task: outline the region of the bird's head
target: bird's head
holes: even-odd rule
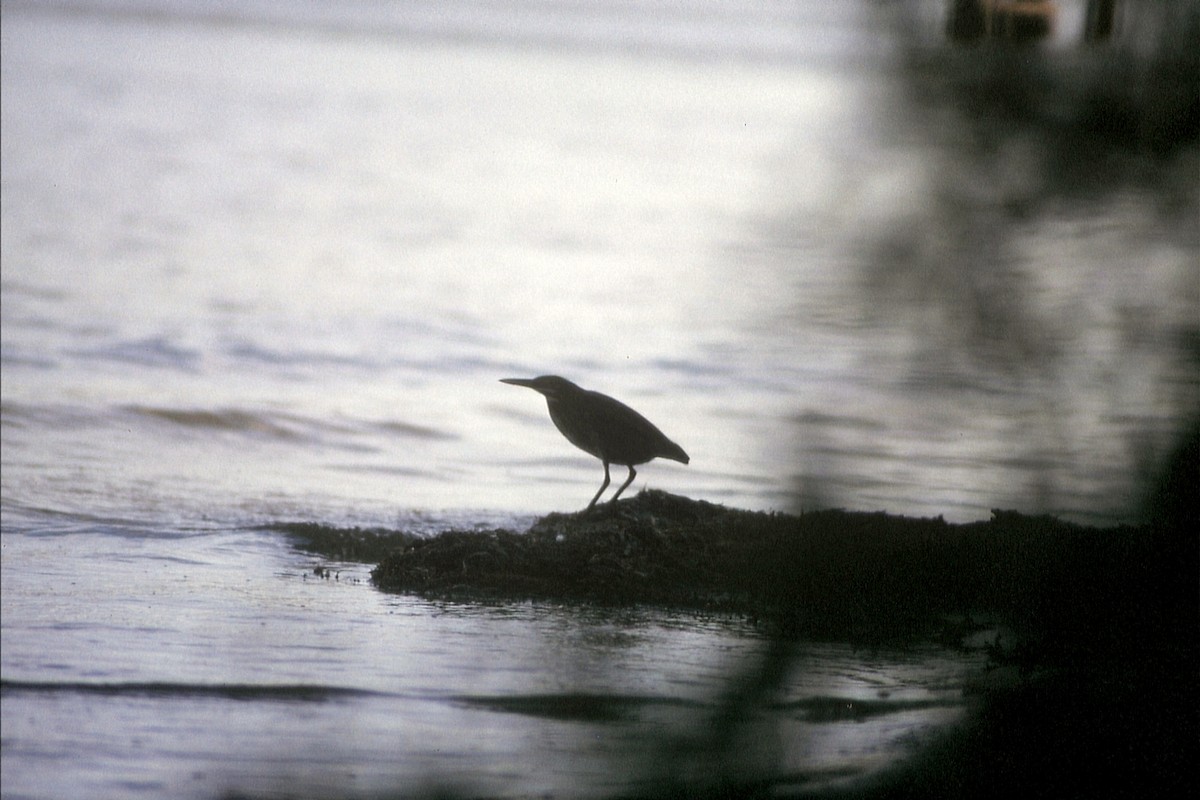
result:
[[[582,391],[578,386],[562,377],[551,375],[547,375],[529,379],[520,379],[516,378],[500,379],[503,383],[531,388],[549,398],[555,399],[571,393],[577,393]]]

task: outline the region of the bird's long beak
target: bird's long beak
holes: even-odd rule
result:
[[[508,384],[530,388],[536,388],[533,379],[505,378],[507,379],[500,379],[500,382]]]

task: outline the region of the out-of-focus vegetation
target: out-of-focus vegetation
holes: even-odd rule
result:
[[[912,457],[945,463],[982,456],[995,466],[994,492],[1010,507],[1030,513],[1077,513],[1092,520],[1137,520],[1160,469],[1197,420],[1200,403],[1200,51],[1200,5],[1190,0],[1041,2],[899,0],[869,4],[888,44],[874,104],[861,118],[862,146],[840,163],[833,207],[815,225],[810,208],[779,227],[795,230],[800,243],[846,265],[852,285],[835,317],[853,319],[872,335],[854,353],[874,390],[893,400],[876,422],[901,431],[941,432],[937,419],[979,426],[931,443]],[[796,507],[856,506],[855,479],[830,453],[871,446],[867,438],[836,426],[838,410],[808,405],[798,409]]]

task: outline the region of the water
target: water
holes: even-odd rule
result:
[[[367,566],[335,563],[331,579],[312,575],[313,562],[267,534],[198,527],[163,534],[135,523],[30,520],[19,517],[4,538],[4,793],[6,797],[213,797],[233,791],[270,796],[370,796],[389,791],[405,794],[435,784],[502,796],[607,796],[636,789],[655,776],[648,747],[684,743],[713,718],[728,677],[752,666],[766,645],[752,630],[734,622],[680,617],[652,611],[591,611],[534,604],[488,606],[442,605],[379,593],[369,586]],[[772,718],[778,737],[796,741],[786,766],[824,783],[868,774],[909,753],[967,712],[960,686],[979,662],[933,649],[890,653],[857,652],[847,646],[807,646]],[[869,716],[853,713],[854,705],[878,705]]]
[[[938,226],[939,179],[956,161],[933,161],[898,98],[894,43],[867,4],[709,4],[219,4],[182,2],[3,4],[3,471],[3,792],[6,797],[214,796],[222,792],[361,795],[461,779],[471,791],[510,795],[626,792],[647,772],[625,768],[651,741],[678,739],[711,715],[727,678],[756,659],[765,644],[745,626],[644,611],[610,615],[544,606],[444,607],[373,591],[364,565],[340,564],[338,581],[312,575],[316,562],[262,525],[297,520],[435,531],[445,526],[524,526],[537,514],[583,506],[601,479],[597,463],[563,443],[536,396],[496,379],[556,372],[631,402],[690,453],[691,465],[648,464],[634,483],[757,510],[827,505],[974,520],[997,506],[1110,522],[1134,515],[1141,483],[1193,405],[1197,376],[1177,342],[1197,315],[1193,189],[1177,218],[1144,185],[1055,208],[1017,223],[994,295],[1024,300],[982,357],[927,321],[946,312],[903,280],[880,279],[877,259],[905,233]],[[781,768],[827,783],[865,776],[903,756],[962,716],[961,682],[978,660],[935,651],[881,655],[813,645],[787,682],[788,698],[772,714]],[[979,278],[930,273],[927,283],[964,294],[979,293]],[[1020,369],[1006,361],[1016,331],[1038,334]],[[577,696],[616,714],[546,714]],[[867,717],[813,712],[869,700],[883,705]],[[1003,192],[1023,191],[1018,169]]]

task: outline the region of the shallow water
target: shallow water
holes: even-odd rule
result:
[[[265,523],[302,521],[434,532],[445,527],[525,527],[537,514],[582,507],[600,480],[599,465],[561,440],[538,397],[497,379],[556,372],[629,401],[689,451],[691,464],[647,464],[634,483],[755,510],[830,506],[975,520],[999,506],[1106,523],[1136,516],[1139,492],[1196,399],[1196,370],[1181,342],[1196,318],[1194,189],[1170,200],[1135,182],[1082,204],[1058,199],[1017,220],[977,273],[913,233],[945,224],[948,175],[977,179],[952,152],[953,129],[929,131],[904,104],[893,39],[867,4],[358,4],[4,3],[1,405],[3,788],[4,797],[214,796],[222,792],[364,795],[445,779],[491,795],[614,794],[653,777],[658,744],[686,740],[712,716],[731,676],[755,663],[766,643],[743,624],[650,612],[604,613],[549,606],[441,606],[375,592],[365,565],[339,564],[329,581]],[[809,645],[766,715],[768,768],[819,788],[886,767],[962,717],[961,683],[978,659],[937,650],[883,654]],[[1017,204],[1029,178],[1007,149],[988,166],[1006,179],[971,196]],[[882,267],[929,251],[928,273]],[[982,345],[959,336],[961,329],[995,331]]]
[[[18,518],[3,539],[4,631],[4,793],[6,797],[212,797],[234,791],[266,796],[362,796],[442,784],[495,796],[609,796],[654,784],[667,757],[679,758],[716,716],[731,677],[753,667],[768,644],[743,623],[642,610],[598,611],[545,604],[435,604],[375,591],[365,565],[331,564],[297,554],[268,533],[211,529],[158,533],[119,522],[81,521],[31,531],[36,519]],[[979,668],[979,659],[929,648],[898,652],[856,651],[846,646],[805,645],[779,695],[753,726],[756,746],[777,739],[786,757],[769,768],[816,787],[871,774],[913,751],[966,714],[962,681]],[[675,766],[684,775],[708,767],[698,755]],[[312,573],[318,562],[333,570],[327,579]]]

